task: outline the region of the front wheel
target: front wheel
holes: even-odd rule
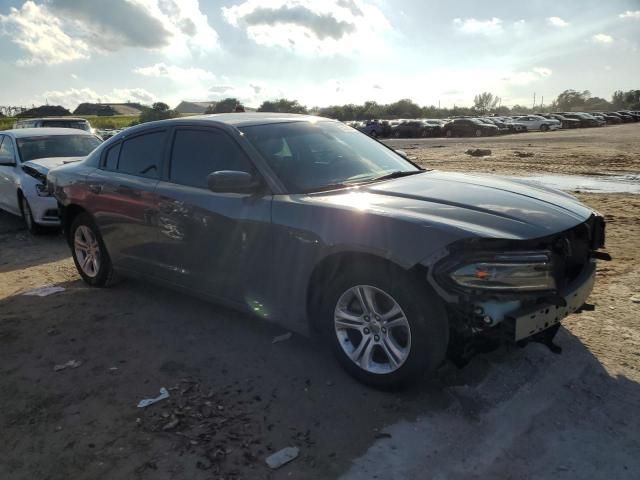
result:
[[[475,136],[477,137],[481,137],[483,133],[481,129],[477,129],[475,132]]]
[[[107,286],[111,281],[113,277],[113,270],[110,258],[107,252],[97,227],[90,215],[85,213],[78,216],[73,223],[70,232],[70,241],[73,259],[79,273],[85,282],[92,286],[100,287]]]
[[[35,236],[44,232],[44,227],[36,223],[33,217],[33,214],[28,201],[24,195],[20,195],[20,206],[23,218],[28,231]]]
[[[446,133],[446,137],[450,138],[454,135],[453,134],[452,130],[447,130]]]
[[[545,124],[543,124],[542,126],[541,124],[540,130],[544,132],[545,132],[549,130],[549,126]]]
[[[365,384],[382,389],[392,389],[404,386],[435,370],[444,359],[448,343],[448,331],[446,314],[440,300],[424,286],[418,289],[417,281],[404,272],[380,268],[354,266],[352,273],[344,275],[333,284],[324,306],[326,319],[331,321],[330,335],[334,351],[341,365],[354,377]]]

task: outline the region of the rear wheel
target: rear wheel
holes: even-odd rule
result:
[[[549,126],[545,124],[542,124],[540,128],[541,131],[545,132],[549,130]]]
[[[477,137],[481,137],[483,133],[481,129],[477,129],[475,132],[475,136]]]
[[[447,130],[446,133],[446,137],[450,138],[454,135],[453,134],[452,130]]]
[[[371,266],[355,265],[350,274],[346,274],[334,281],[323,305],[324,316],[330,323],[329,333],[334,352],[342,366],[359,381],[378,388],[391,389],[404,386],[435,370],[444,359],[448,342],[448,331],[446,315],[441,302],[436,295],[417,286],[414,279],[404,272]]]
[[[83,213],[78,216],[73,223],[70,232],[70,240],[74,262],[79,273],[85,282],[90,285],[100,287],[107,286],[112,280],[114,274],[110,258],[107,252],[97,227],[90,215]]]
[[[373,130],[370,132],[370,136],[373,138],[377,138],[378,136],[378,135],[375,130]]]

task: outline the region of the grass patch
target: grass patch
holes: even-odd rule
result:
[[[138,120],[139,116],[78,116],[87,119],[94,128],[101,129],[120,129],[129,126],[134,121]],[[13,117],[4,117],[0,119],[0,130],[5,130],[13,128],[13,124],[17,119]]]

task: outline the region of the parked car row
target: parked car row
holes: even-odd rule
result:
[[[430,137],[487,136],[510,133],[518,133],[530,131],[550,131],[560,129],[603,126],[638,121],[640,120],[640,111],[620,111],[618,112],[566,112],[540,113],[528,115],[502,116],[462,117],[444,119],[421,119],[375,120],[345,122],[349,125],[375,138],[381,137],[388,138],[419,138]]]

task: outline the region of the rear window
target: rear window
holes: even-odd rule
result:
[[[27,161],[41,158],[62,157],[81,157],[86,156],[102,142],[98,138],[90,135],[55,135],[51,136],[40,136],[21,138],[17,139],[17,143],[22,161]]]
[[[90,131],[90,127],[88,123],[89,122],[76,120],[44,120],[41,125],[44,127],[67,128],[79,129],[86,131]]]
[[[117,167],[118,171],[125,173],[153,178],[158,178],[160,170],[161,161],[164,148],[163,141],[165,137],[165,131],[156,131],[158,132],[147,133],[125,140],[121,147]]]

